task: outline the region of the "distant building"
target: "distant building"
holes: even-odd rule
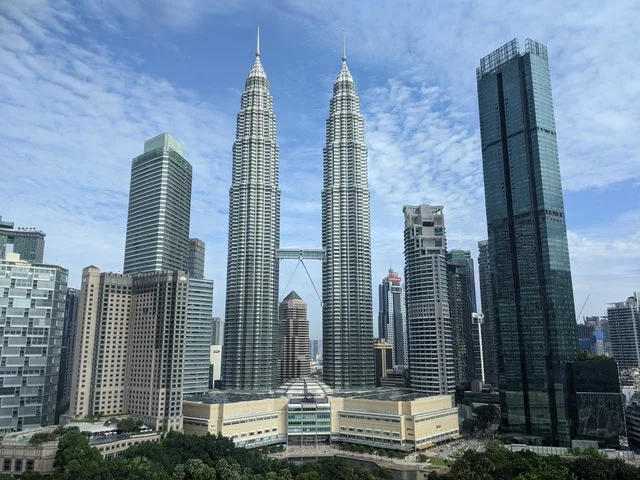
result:
[[[405,294],[401,283],[401,279],[398,274],[389,268],[389,274],[384,278],[379,286],[378,336],[387,340],[392,345],[393,367],[408,367],[408,357],[407,353],[408,347]]]
[[[451,323],[454,358],[455,377],[456,385],[463,390],[468,390],[475,375],[475,355],[473,350],[472,325],[472,314],[476,311],[475,294],[475,279],[473,261],[470,251],[458,250],[447,251],[447,269],[449,310]]]
[[[640,366],[640,292],[636,292],[633,296],[629,297],[626,301],[614,303],[607,309],[608,327],[610,338],[613,357],[618,364],[619,368],[626,368]]]
[[[131,177],[123,273],[127,274],[143,272],[178,269],[186,271],[188,267],[190,216],[191,204],[192,166],[185,160],[183,146],[169,134],[164,133],[146,141],[144,145],[144,153],[132,160]]]
[[[483,315],[483,354],[485,378],[486,382],[493,385],[498,385],[498,343],[496,333],[496,317],[493,302],[493,289],[491,278],[489,259],[489,251],[488,240],[479,241],[478,270],[481,299],[481,308]]]
[[[393,369],[392,350],[392,345],[383,339],[375,340],[373,346],[374,351],[375,371],[375,387],[381,387],[381,379],[387,376],[387,372],[389,369]]]
[[[189,281],[186,334],[184,348],[184,371],[183,390],[184,394],[204,393],[209,389],[210,371],[209,367],[211,339],[211,324],[213,304],[214,284],[213,280],[198,278],[189,276]]]
[[[55,413],[64,321],[65,301],[67,287],[68,271],[60,266],[32,263],[21,260],[18,253],[7,253],[6,258],[0,261],[0,359],[1,366],[0,373],[0,433],[4,433],[55,424]]]
[[[221,317],[212,317],[211,322],[212,320],[212,326],[211,345],[222,345],[224,336],[224,321],[222,321]]]
[[[189,238],[188,265],[188,271],[190,278],[200,279],[204,279],[205,253],[205,242],[197,238]]]
[[[209,385],[209,389],[217,388],[218,383],[221,381],[222,351],[222,345],[210,345],[210,364]]]
[[[472,315],[472,328],[471,333],[473,349],[473,366],[474,370],[473,375],[473,380],[478,380],[484,383],[485,381],[485,374],[484,361],[485,357],[483,349],[484,345],[483,339],[484,331],[484,314],[474,312]]]
[[[31,263],[38,264],[43,263],[45,240],[45,233],[34,228],[14,228],[13,222],[3,221],[0,215],[0,260],[7,259],[7,253],[14,253],[20,255],[21,260]]]
[[[588,360],[568,362],[567,367],[567,376],[569,399],[569,408],[571,428],[571,436],[573,440],[586,440],[597,441],[600,448],[620,448],[621,444],[620,440],[627,436],[624,407],[625,401],[620,389],[617,364],[612,360]]]
[[[589,327],[593,328],[594,333],[593,335],[592,354],[597,355],[612,356],[611,349],[611,345],[609,335],[609,326],[607,317],[593,316],[584,316],[584,324]]]
[[[280,384],[292,379],[308,376],[310,372],[309,343],[309,322],[307,318],[307,303],[293,290],[281,302],[279,308],[280,327],[279,333],[278,379]]]
[[[311,360],[313,361],[317,361],[320,353],[320,344],[319,340],[315,339],[317,340],[311,340],[310,342]]]
[[[72,288],[67,288],[65,307],[65,318],[62,339],[60,369],[59,375],[57,399],[59,403],[65,403],[69,401],[71,389],[71,385],[73,366],[75,337],[77,306],[79,290]]]
[[[593,325],[583,324],[577,324],[578,342],[578,346],[580,350],[593,354],[595,354],[595,329]]]
[[[407,315],[409,365],[411,389],[433,395],[454,393],[455,387],[455,372],[447,277],[446,242],[443,207],[424,205],[403,207],[405,221],[404,236],[405,280]]]

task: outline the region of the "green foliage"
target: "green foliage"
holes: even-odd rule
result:
[[[106,463],[97,449],[90,446],[87,437],[77,430],[71,430],[61,437],[59,441],[58,448],[54,464],[56,468],[54,475],[54,480],[92,480],[109,479],[110,477]]]
[[[584,350],[577,356],[576,360],[581,361],[595,361],[593,360],[601,361],[608,361],[612,362],[616,360],[614,358],[603,355],[595,355],[590,353],[590,352]]]
[[[477,426],[477,422],[476,420],[472,418],[468,418],[463,421],[460,427],[461,432],[464,433],[471,435],[476,431]]]
[[[217,473],[215,469],[207,465],[200,459],[190,459],[184,464],[179,464],[175,467],[172,479],[175,480],[217,480]]]
[[[130,418],[125,418],[118,421],[117,425],[117,429],[127,433],[136,431],[144,425],[141,421]]]
[[[499,419],[499,412],[498,408],[494,405],[489,404],[480,406],[474,409],[474,413],[476,417],[476,427],[484,433],[489,426],[490,425]]]
[[[56,429],[50,432],[44,432],[36,433],[29,439],[29,444],[36,445],[40,445],[41,443],[55,441],[67,431],[64,427],[58,426]]]

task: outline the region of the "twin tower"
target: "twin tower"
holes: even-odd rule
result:
[[[236,139],[233,145],[232,183],[230,191],[227,277],[223,361],[224,388],[238,390],[271,389],[277,382],[279,264],[278,253],[280,239],[279,147],[276,140],[276,121],[268,80],[261,62],[258,36],[256,58],[247,78],[237,119]],[[326,142],[323,152],[324,185],[322,192],[322,247],[324,251],[322,273],[324,381],[336,389],[374,386],[370,228],[370,198],[367,175],[367,151],[364,139],[364,127],[355,85],[347,65],[345,53],[342,59],[342,66],[334,85],[326,127]]]

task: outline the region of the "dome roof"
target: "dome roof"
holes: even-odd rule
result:
[[[277,394],[285,395],[288,397],[303,397],[308,394],[312,394],[317,397],[325,397],[333,394],[333,390],[321,380],[309,377],[290,379],[276,390]]]

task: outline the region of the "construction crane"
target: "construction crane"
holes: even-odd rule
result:
[[[590,297],[590,294],[588,294],[578,313],[576,317],[576,322],[578,322],[578,320],[580,317]]]

